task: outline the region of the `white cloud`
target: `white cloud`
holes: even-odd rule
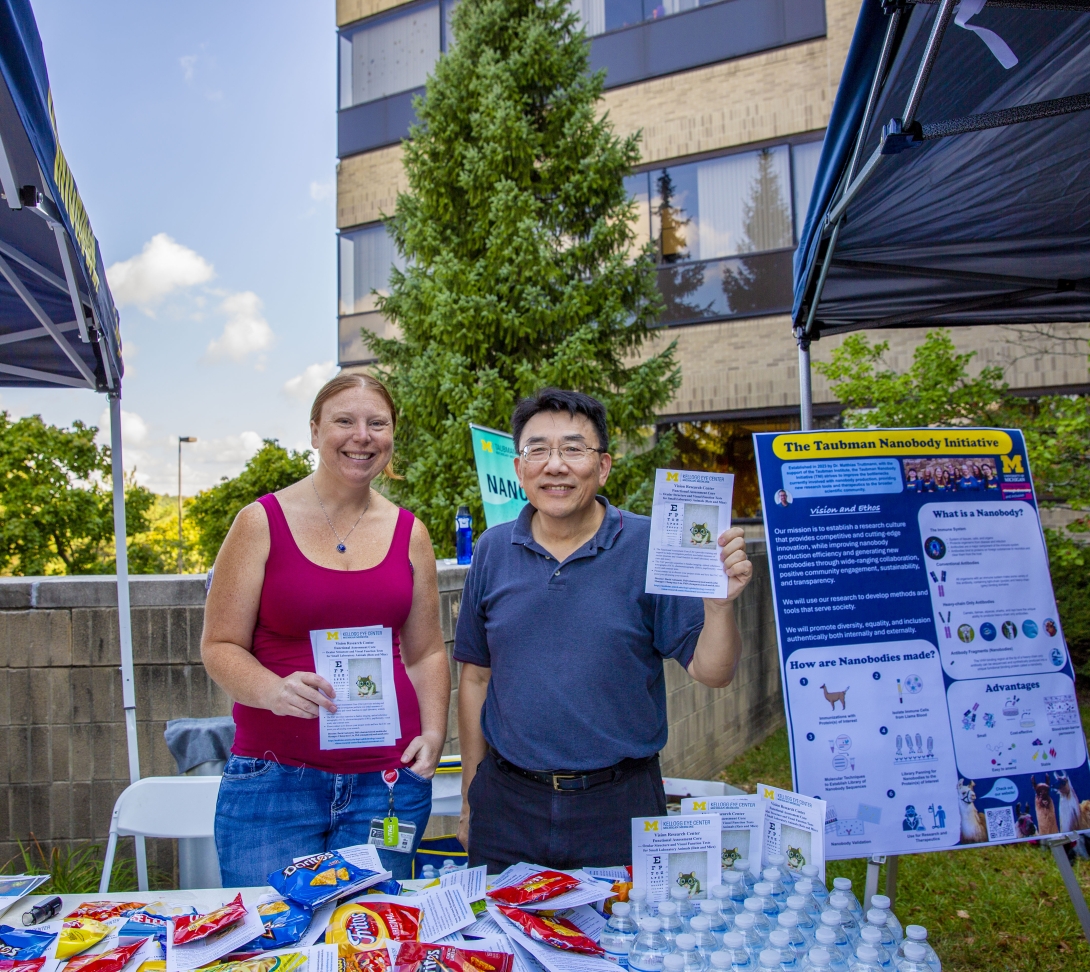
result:
[[[207,356],[213,360],[228,358],[235,361],[241,361],[251,354],[267,350],[273,344],[274,334],[261,312],[262,300],[250,290],[228,295],[221,303],[218,309],[228,317],[221,336],[211,341],[207,349]]]
[[[335,188],[333,180],[328,180],[324,182],[312,181],[309,187],[309,193],[312,200],[317,201],[323,201],[332,197]]]
[[[157,303],[174,290],[189,287],[206,282],[214,276],[214,267],[199,254],[177,242],[165,233],[158,233],[145,244],[140,254],[113,264],[106,271],[115,302],[121,307],[134,303],[146,307]]]
[[[293,399],[309,404],[317,392],[338,370],[333,360],[325,362],[313,364],[304,369],[302,373],[288,380],[283,386],[283,392]]]
[[[198,59],[198,55],[186,55],[178,59],[182,68],[184,79],[187,83],[193,81],[195,65]]]
[[[139,414],[122,409],[121,414],[122,440],[123,448],[144,445],[148,440],[149,429],[146,422]],[[99,420],[99,430],[98,439],[108,445],[111,433],[110,424],[110,411],[108,407],[103,410]],[[130,465],[127,456],[123,456],[126,465]]]

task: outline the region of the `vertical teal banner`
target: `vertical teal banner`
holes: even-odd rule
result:
[[[516,455],[512,435],[491,429],[470,424],[474,455],[485,515],[486,528],[516,519],[528,500],[519,483],[512,463]]]

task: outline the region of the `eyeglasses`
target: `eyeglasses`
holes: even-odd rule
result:
[[[586,461],[591,453],[605,453],[607,450],[587,446],[584,444],[570,443],[554,448],[542,444],[527,446],[520,453],[523,462],[531,466],[542,465],[548,462],[553,452],[557,452],[563,462],[571,464],[578,464]]]

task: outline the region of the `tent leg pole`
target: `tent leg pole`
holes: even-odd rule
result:
[[[886,862],[886,871],[885,894],[890,900],[890,909],[893,910],[895,906],[897,884],[898,856],[888,856]]]
[[[880,868],[887,858],[879,855],[872,855],[867,862],[867,867],[863,904],[864,915],[870,907],[870,902],[873,896],[878,893],[879,877]]]
[[[1071,835],[1064,835],[1056,839],[1048,841],[1053,856],[1087,941],[1090,942],[1090,913],[1084,896],[1067,856],[1065,846]]]
[[[813,430],[813,413],[810,360],[810,339],[801,333],[798,337],[800,399],[800,426],[803,431]]]

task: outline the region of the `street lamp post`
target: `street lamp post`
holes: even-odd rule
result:
[[[182,443],[195,443],[198,438],[192,436],[178,437],[178,545],[177,566],[179,574],[184,572],[184,562],[183,558],[184,550],[183,525],[182,475]]]

